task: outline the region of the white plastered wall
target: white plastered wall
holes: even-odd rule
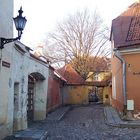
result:
[[[13,43],[9,43],[7,44],[6,44],[4,49],[0,50],[0,138],[5,136],[8,133],[12,133],[12,131],[10,128],[8,112],[8,103],[11,97],[11,91],[10,93],[11,87],[11,81],[10,77],[11,71],[11,65],[12,51],[12,47]],[[12,38],[13,36],[13,0],[0,0],[0,37],[8,38]],[[5,62],[7,62],[9,65],[9,67],[8,67],[1,65]]]

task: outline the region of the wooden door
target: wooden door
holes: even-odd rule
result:
[[[28,100],[27,107],[27,117],[28,121],[32,121],[34,118],[34,87],[35,81],[33,77],[29,76],[28,79],[28,97],[27,102]]]

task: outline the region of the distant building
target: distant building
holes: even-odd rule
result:
[[[70,64],[68,64],[66,65],[57,71],[67,80],[67,82],[64,86],[62,92],[63,90],[63,103],[66,104],[89,104],[89,93],[91,93],[91,91],[98,94],[98,93],[102,93],[101,97],[99,97],[104,103],[110,103],[109,102],[109,95],[110,95],[107,87],[109,84],[110,83],[106,81],[109,80],[110,82],[110,74],[108,78],[108,76],[104,76],[101,81],[94,80],[93,81],[94,77],[90,72],[91,75],[87,78],[89,79],[85,80],[74,70]],[[103,94],[106,95],[108,95],[107,100],[104,102],[103,100]],[[101,77],[97,78],[99,79],[100,78],[101,80]],[[103,74],[99,73],[102,75],[105,75]],[[110,90],[110,87],[109,88]]]
[[[87,77],[86,82],[91,83],[93,83],[94,87],[91,88],[91,93],[96,93],[98,95],[99,101],[104,103],[105,104],[110,104],[110,99],[111,89],[110,85],[111,81],[111,73],[110,66],[111,62],[110,64],[110,59],[108,58],[99,58],[101,57],[97,58],[97,60],[96,65],[92,66],[94,67],[93,71],[89,72],[89,73]],[[96,84],[97,83],[99,84]]]

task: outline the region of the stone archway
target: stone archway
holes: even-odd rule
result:
[[[37,72],[35,72],[28,75],[28,92],[27,96],[28,94],[27,99],[27,118],[28,122],[35,120],[37,120],[37,118],[38,118],[36,114],[38,114],[35,112],[39,112],[40,109],[39,108],[41,105],[42,104],[37,101],[42,98],[43,98],[43,94],[42,96],[41,92],[44,92],[38,89],[42,89],[43,86],[46,86],[42,84],[44,83],[43,82],[45,79],[45,77],[41,74]],[[38,115],[40,115],[39,113]]]

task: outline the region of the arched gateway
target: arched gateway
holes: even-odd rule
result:
[[[16,131],[26,129],[28,126],[30,121],[37,120],[42,120],[46,118],[46,111],[47,99],[48,83],[49,65],[48,63],[37,58],[26,50],[25,46],[19,42],[18,41],[15,45],[15,50],[14,48],[13,54],[14,58],[13,59],[13,63],[11,67],[12,69],[12,77],[9,83],[12,85],[13,83],[13,88],[11,88],[11,92],[13,92],[13,98],[12,95],[13,101],[13,106],[10,107],[11,111],[13,110],[13,115],[8,119],[10,120],[11,118],[11,124],[12,130]]]
[[[37,72],[33,72],[35,73],[31,73],[28,77],[28,89],[27,104],[27,119],[29,121],[27,122],[32,121],[35,119],[34,113],[35,115],[35,103],[37,102],[35,102],[37,99],[37,95],[41,94],[39,93],[40,92],[35,89],[39,88],[37,89],[41,88],[41,84],[43,84],[43,82],[45,79],[45,77],[41,74]],[[39,82],[40,84],[37,83]]]
[[[45,80],[45,77],[39,73],[37,72],[34,73],[31,73],[28,77],[28,90],[27,105],[27,117],[28,121],[30,121],[34,120],[35,117],[34,116],[35,102],[36,99],[37,101],[36,97],[37,98],[36,94],[39,94],[39,91],[34,90],[40,87],[35,87],[38,85],[38,86],[42,84],[43,80]],[[36,84],[39,82],[40,84]]]

